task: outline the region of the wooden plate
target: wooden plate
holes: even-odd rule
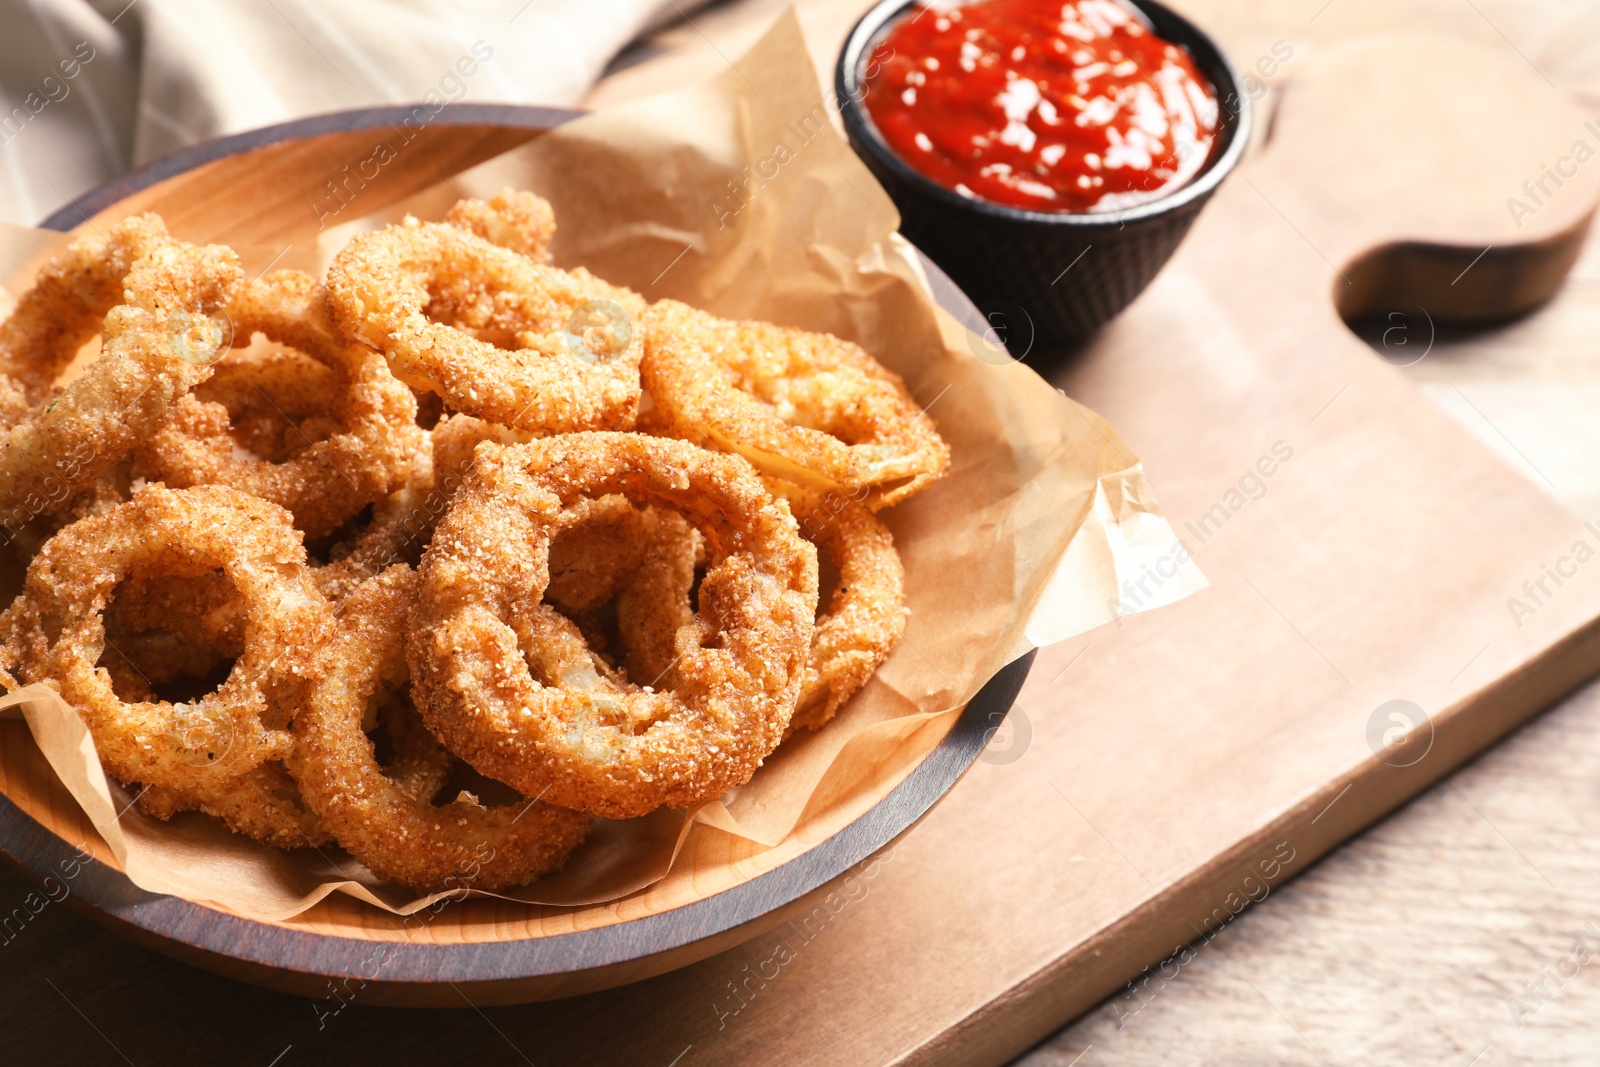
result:
[[[638,980],[708,957],[809,908],[830,883],[911,828],[963,776],[1008,711],[1034,659],[1031,653],[1002,669],[971,701],[947,736],[903,781],[867,811],[841,818],[808,841],[735,858],[722,880],[697,878],[672,901],[642,904],[643,894],[596,907],[554,908],[488,900],[456,902],[418,929],[339,894],[291,921],[266,924],[178,898],[147,893],[103,861],[89,864],[72,882],[69,900],[97,920],[149,946],[216,972],[296,994],[327,995],[331,987],[360,988],[363,1002],[413,1005],[458,1004],[463,991],[477,1004],[510,1003],[566,996]],[[332,204],[322,180],[328,174],[357,174],[343,186],[361,216],[416,193],[577,116],[577,112],[505,105],[449,106],[420,123],[408,108],[365,109],[304,119],[197,145],[131,172],[73,201],[42,224],[63,232],[88,226],[100,216],[155,210],[185,239],[245,244],[310,243],[319,227],[317,203]],[[0,851],[37,880],[69,864],[87,821],[46,767],[19,774],[7,760],[10,796],[0,794]],[[978,312],[931,262],[924,261],[939,303],[969,322]],[[377,140],[408,135],[406,167],[363,168]],[[7,722],[13,742],[24,728]]]

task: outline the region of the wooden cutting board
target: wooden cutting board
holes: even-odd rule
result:
[[[1042,652],[1005,735],[946,800],[890,852],[817,894],[810,913],[698,965],[610,993],[525,1009],[517,1028],[550,1062],[725,1063],[1002,1062],[1108,994],[1131,1017],[1204,947],[1208,936],[1333,846],[1419,792],[1600,667],[1600,533],[1555,504],[1432,406],[1343,325],[1338,311],[1377,315],[1395,361],[1427,351],[1439,321],[1498,318],[1535,307],[1561,284],[1600,197],[1600,132],[1512,53],[1448,41],[1388,36],[1340,46],[1304,63],[1272,124],[1270,143],[1222,189],[1159,281],[1087,350],[1064,359],[1056,383],[1106,416],[1143,458],[1167,512],[1214,585],[1187,601]],[[1159,578],[1129,575],[1135,599]]]

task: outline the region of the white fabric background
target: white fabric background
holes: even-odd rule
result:
[[[459,102],[577,103],[610,59],[644,28],[696,6],[683,0],[282,0],[0,0],[0,220],[32,225],[84,191],[135,165],[201,140],[310,114],[358,106],[421,102],[429,92]],[[462,56],[476,57],[463,65],[474,73],[464,78],[455,67]]]

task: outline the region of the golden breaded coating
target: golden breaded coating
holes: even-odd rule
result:
[[[409,385],[441,394],[449,408],[513,428],[546,433],[632,428],[640,396],[638,368],[642,347],[636,326],[644,304],[635,294],[596,279],[581,268],[570,273],[541,265],[458,227],[407,218],[403,223],[356,237],[335,259],[326,278],[334,317],[347,336],[382,351],[395,375]]]
[[[101,352],[79,377],[42,399],[0,436],[0,522],[11,527],[65,505],[75,494],[106,474],[169,416],[180,399],[212,373],[212,362],[228,343],[226,319],[220,316],[241,276],[235,253],[220,246],[195,247],[166,237],[159,220],[148,216],[119,225],[140,230],[141,236],[124,278],[124,302],[112,307],[104,317]]]
[[[456,495],[423,560],[408,646],[417,704],[434,735],[480,772],[556,804],[618,819],[711,799],[746,781],[782,738],[798,696],[813,629],[817,590],[815,551],[799,537],[788,508],[775,501],[746,462],[680,442],[621,433],[568,434],[513,447],[481,443],[472,473]],[[705,536],[709,561],[693,623],[677,630],[674,687],[658,692],[621,679],[593,655],[576,625],[541,600],[549,583],[549,545],[559,532],[588,513],[579,501],[614,493],[680,513]]]
[[[889,529],[864,506],[836,493],[814,494],[771,480],[768,485],[788,500],[804,537],[830,558],[838,572],[836,585],[826,604],[820,606],[802,691],[791,727],[815,730],[831,720],[839,708],[867,682],[905,634],[904,570]]]
[[[298,271],[280,271],[242,287],[228,308],[236,343],[245,345],[256,332],[309,357],[328,374],[307,373],[302,361],[285,357],[253,361],[224,370],[232,393],[219,404],[188,395],[179,402],[172,418],[139,446],[138,473],[176,488],[205,484],[228,485],[285,507],[308,538],[329,534],[362,509],[403,485],[423,434],[416,424],[416,402],[411,390],[394,378],[380,354],[339,337],[328,318],[324,290],[313,278]],[[251,440],[258,456],[239,456],[230,431],[234,413],[253,413],[268,429]]]
[[[426,893],[451,889],[470,872],[472,886],[487,890],[511,889],[559,868],[586,835],[590,818],[577,812],[521,798],[510,804],[487,807],[465,792],[445,804],[433,805],[431,796],[408,790],[378,763],[373,745],[361,730],[362,707],[385,692],[403,693],[405,678],[405,621],[416,593],[416,574],[400,564],[363,584],[347,599],[338,636],[325,650],[325,677],[294,722],[296,745],[288,764],[304,798],[343,846],[378,876]]]
[[[100,332],[105,315],[124,298],[124,284],[134,264],[162,245],[173,242],[159,216],[148,214],[128,218],[112,227],[106,237],[88,236],[75,241],[40,269],[32,287],[22,295],[0,328],[0,429],[10,429],[36,407],[48,401],[54,385],[82,347]]]
[[[882,665],[906,631],[905,575],[891,532],[875,514],[944,476],[950,448],[899,377],[844,339],[760,322],[736,322],[550,266],[556,214],[543,198],[509,189],[456,203],[442,222],[405,221],[354,237],[319,279],[285,270],[244,282],[233,251],[177,241],[154,214],[128,218],[49,262],[0,327],[0,541],[27,566],[22,592],[0,616],[0,684],[47,684],[80,712],[104,768],[155,819],[196,811],[275,849],[341,846],[379,878],[419,892],[511,889],[562,869],[596,818],[626,819],[711,801],[746,783],[786,736],[825,727]],[[99,334],[101,352],[70,382],[79,350]],[[819,605],[819,552],[838,580]]]
[[[471,232],[494,244],[516,251],[541,264],[550,263],[549,247],[556,228],[554,213],[549,202],[533,193],[506,188],[488,199],[464,199],[456,203],[446,215],[445,222]]]
[[[660,411],[651,418],[668,433],[742,455],[762,471],[809,489],[850,494],[865,488],[865,502],[875,510],[906,499],[944,475],[950,455],[932,420],[911,397],[903,382],[859,347],[831,336],[760,323],[726,321],[676,301],[654,303],[646,317],[642,381]]]
[[[50,685],[80,711],[108,770],[122,782],[203,791],[286,755],[291,745],[286,723],[309,678],[309,651],[325,638],[332,617],[329,605],[313,585],[300,538],[283,509],[234,490],[211,486],[179,491],[152,485],[106,514],[84,519],[62,530],[41,549],[28,568],[23,592],[4,614],[0,630],[9,635],[0,662],[7,672]],[[213,693],[180,705],[164,700],[123,701],[97,662],[106,641],[104,615],[115,590],[123,580],[145,576],[200,578],[219,568],[240,597],[245,617],[242,646],[226,681]]]

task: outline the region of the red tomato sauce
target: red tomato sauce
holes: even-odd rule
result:
[[[1137,13],[1115,0],[979,0],[965,4],[925,3],[907,12],[875,49],[868,64],[864,102],[883,139],[911,168],[965,196],[1042,212],[1100,212],[1120,210],[1156,199],[1186,184],[1204,169],[1216,138],[1219,111],[1215,91],[1185,50],[1156,36]]]

